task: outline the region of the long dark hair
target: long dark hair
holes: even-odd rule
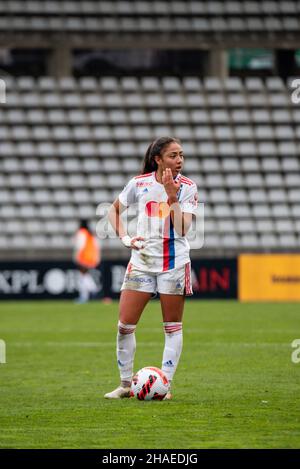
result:
[[[143,163],[142,170],[142,174],[146,174],[157,170],[158,166],[154,158],[156,156],[161,156],[161,153],[164,148],[171,143],[176,143],[181,144],[180,140],[176,138],[172,137],[162,137],[153,141],[149,146],[146,152]]]

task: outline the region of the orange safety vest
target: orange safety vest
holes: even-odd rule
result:
[[[77,234],[84,233],[85,237],[85,243],[83,247],[76,253],[75,259],[77,263],[85,267],[90,268],[95,268],[99,264],[100,258],[99,246],[94,237],[87,229],[81,228]]]

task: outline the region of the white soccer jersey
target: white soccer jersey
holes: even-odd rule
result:
[[[120,203],[127,207],[136,204],[138,212],[137,231],[136,235],[145,238],[145,247],[138,251],[133,249],[130,262],[140,270],[152,272],[162,272],[180,267],[190,261],[189,253],[190,247],[186,238],[178,235],[173,226],[167,201],[168,197],[163,185],[156,180],[155,171],[150,173],[134,177],[129,182],[125,187],[119,196]],[[196,184],[190,179],[178,173],[176,179],[181,176],[181,185],[178,191],[177,195],[182,212],[195,214],[197,207],[198,196]]]

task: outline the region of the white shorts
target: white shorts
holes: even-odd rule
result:
[[[154,273],[156,272],[147,272],[139,270],[129,262],[125,275],[121,290],[131,290],[151,293],[156,297],[157,292],[162,294],[179,295],[191,296],[193,294],[191,276],[191,264],[190,262],[176,269],[173,269],[169,271]]]

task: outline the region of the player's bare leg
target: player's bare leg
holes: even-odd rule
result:
[[[130,397],[130,388],[133,371],[133,364],[136,346],[135,333],[135,328],[146,305],[151,297],[151,293],[133,291],[129,290],[123,290],[121,293],[119,308],[120,311],[119,316],[117,343],[117,357],[120,374],[121,383],[119,387],[110,393],[105,394],[105,398],[123,398]]]
[[[165,334],[165,344],[162,362],[162,370],[166,375],[171,383],[179,361],[182,349],[182,321],[185,298],[185,295],[176,295],[160,294],[160,298],[163,318],[163,322]],[[164,400],[168,400],[172,398],[171,392],[168,392]]]
[[[119,312],[119,319],[122,323],[127,324],[137,324],[144,309],[150,299],[152,295],[151,293],[129,290],[123,290],[120,295]]]

